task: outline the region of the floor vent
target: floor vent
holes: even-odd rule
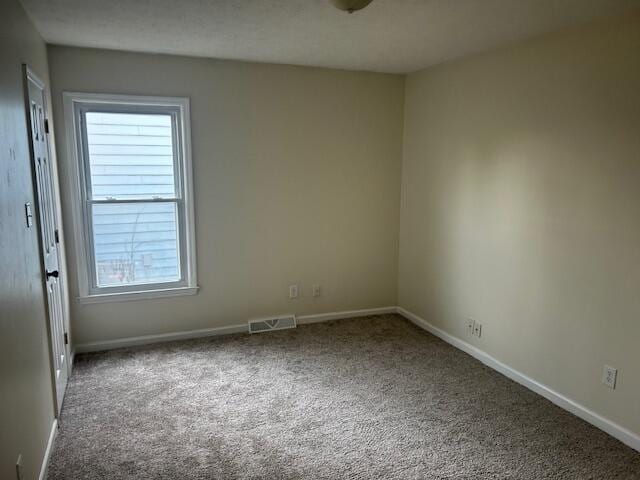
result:
[[[293,314],[289,316],[286,316],[273,318],[249,321],[249,333],[258,333],[268,331],[296,328],[296,318]]]

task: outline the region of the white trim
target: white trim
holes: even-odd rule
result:
[[[58,425],[57,419],[54,419],[52,425],[47,444],[46,448],[42,462],[38,479],[41,480],[45,480],[47,476],[47,472],[50,459],[52,453],[53,447],[54,442],[57,435]]]
[[[397,311],[397,307],[381,307],[379,308],[365,309],[336,312],[332,312],[320,314],[307,315],[297,316],[297,324],[307,324],[323,322],[339,319],[343,319],[360,317],[374,315],[378,315],[396,313]]]
[[[76,352],[76,348],[74,347],[70,354],[70,362],[69,375],[70,377],[73,370],[73,367],[75,359]]]
[[[91,342],[76,345],[74,354],[108,350],[119,348],[165,342],[169,341],[190,339],[238,333],[248,333],[248,323],[235,325],[169,333],[165,334],[149,335],[111,340]],[[384,314],[396,313],[397,307],[387,307],[368,309],[355,310],[300,316],[296,317],[297,324],[306,324],[322,322],[338,319],[342,319]]]
[[[563,409],[575,415],[600,429],[634,449],[640,452],[640,435],[633,432],[593,411],[530,377],[512,368],[496,359],[485,352],[431,324],[417,315],[401,307],[397,307],[397,313],[401,315],[416,325],[479,360],[484,364],[547,399]]]
[[[72,213],[73,223],[83,228],[74,228],[74,237],[77,261],[79,297],[80,303],[99,303],[107,301],[122,301],[143,298],[155,298],[167,296],[190,295],[197,293],[197,280],[193,170],[190,122],[190,100],[186,97],[167,97],[67,92],[63,92],[63,98],[67,149],[72,195]],[[98,294],[92,286],[94,274],[90,274],[92,262],[90,251],[91,249],[84,206],[86,193],[84,178],[84,168],[78,140],[81,136],[80,126],[77,121],[76,106],[84,104],[114,104],[122,105],[167,107],[177,108],[179,112],[177,137],[181,160],[178,175],[180,179],[181,191],[180,201],[175,201],[177,206],[183,204],[185,225],[179,225],[184,237],[184,255],[187,257],[180,260],[184,278],[176,285],[155,284],[146,290],[144,286],[129,286],[114,290],[115,287],[108,287]]]
[[[122,338],[120,339],[83,343],[76,346],[76,353],[82,353],[108,350],[120,348],[166,342],[170,341],[191,339],[247,332],[248,327],[245,323],[241,325],[235,325],[202,329],[161,334]]]
[[[136,291],[134,292],[127,292],[103,294],[91,295],[84,297],[78,297],[78,301],[82,304],[90,304],[112,302],[120,302],[159,298],[171,297],[189,295],[193,295],[198,294],[199,286],[193,287],[181,287],[162,289]]]
[[[75,98],[80,98],[80,94],[76,94],[64,92],[63,97],[67,151],[67,166],[69,170],[69,179],[71,190],[71,203],[73,224],[77,227],[73,228],[74,244],[77,262],[78,287],[81,296],[85,296],[89,293],[88,288],[90,281],[86,266],[88,263],[83,225],[84,221],[82,210],[82,183],[80,174],[79,157],[77,145],[77,136],[73,102]]]
[[[197,287],[196,237],[195,232],[195,208],[193,170],[191,136],[190,111],[190,102],[189,98],[184,98],[181,105],[181,124],[182,132],[180,132],[183,150],[182,154],[183,160],[182,165],[183,189],[182,196],[185,203],[184,207],[186,224],[185,229],[185,236],[187,257],[186,261],[187,271],[185,276],[188,280],[188,287]]]

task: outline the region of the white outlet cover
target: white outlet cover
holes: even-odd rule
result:
[[[297,298],[298,296],[298,285],[290,285],[289,288],[289,298],[292,299]]]
[[[473,335],[474,333],[475,322],[473,319],[469,318],[468,320],[467,318],[467,327],[468,333]]]
[[[482,324],[476,321],[474,321],[473,332],[474,335],[480,338],[482,333]]]
[[[602,383],[606,386],[610,388],[615,389],[616,385],[617,375],[617,369],[611,366],[605,365],[603,369]]]
[[[319,297],[321,294],[321,286],[318,284],[314,284],[313,287],[312,291],[313,297]]]

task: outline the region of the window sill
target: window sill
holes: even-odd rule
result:
[[[113,302],[120,302],[141,300],[190,295],[198,294],[199,286],[194,287],[181,287],[130,292],[99,294],[77,297],[80,304],[89,304]]]

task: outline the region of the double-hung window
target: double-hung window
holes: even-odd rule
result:
[[[74,199],[74,210],[80,301],[89,302],[153,297],[196,293],[195,245],[188,99],[65,93],[65,108],[73,176],[77,186]]]

